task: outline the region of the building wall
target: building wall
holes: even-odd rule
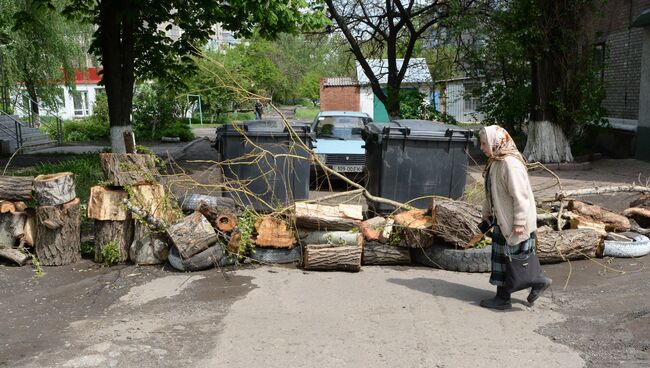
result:
[[[483,120],[483,115],[476,112],[480,100],[476,97],[470,97],[465,95],[465,83],[469,83],[467,80],[447,81],[444,93],[445,112],[454,117],[457,121],[466,123],[471,122],[479,122]]]
[[[320,91],[320,107],[321,111],[360,111],[360,96],[359,98],[360,88],[357,86],[324,86],[321,82]]]
[[[603,107],[607,110],[610,123],[616,128],[627,130],[636,130],[639,110],[643,30],[639,28],[630,28],[631,23],[646,9],[650,7],[650,0],[611,0],[604,3],[601,10],[589,12],[585,18],[583,28],[585,32],[585,37],[596,44],[604,46],[604,65],[603,76],[606,87],[606,96],[603,102]]]
[[[368,114],[372,118],[374,119],[374,94],[370,86],[364,86],[360,91],[359,101],[360,105],[360,111]]]

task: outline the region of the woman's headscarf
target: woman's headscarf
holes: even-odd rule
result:
[[[488,143],[492,150],[492,154],[488,159],[488,161],[484,169],[483,174],[485,176],[493,162],[503,160],[508,156],[515,157],[525,165],[525,161],[508,132],[503,128],[497,125],[493,125],[482,128],[479,133],[485,136]]]

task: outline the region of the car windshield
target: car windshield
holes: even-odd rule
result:
[[[343,139],[348,139],[354,136],[360,136],[364,126],[364,120],[360,117],[338,116],[327,116],[323,117],[319,117],[316,129],[317,136],[328,137],[335,137]]]

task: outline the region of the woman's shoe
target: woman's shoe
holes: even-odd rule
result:
[[[553,280],[545,276],[543,276],[543,280],[538,284],[536,284],[532,287],[530,292],[527,298],[528,303],[533,304],[541,295],[547,288],[551,286]]]
[[[497,294],[494,298],[486,299],[480,301],[480,306],[487,308],[500,310],[504,310],[511,309],[512,307],[510,293],[506,291],[503,287],[497,287]]]

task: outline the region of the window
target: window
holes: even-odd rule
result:
[[[360,135],[364,127],[364,118],[359,117],[337,116],[327,116],[323,117],[319,117],[316,129],[317,136],[330,137],[335,137],[343,139],[349,139],[353,135]]]
[[[481,82],[469,82],[463,84],[464,90],[463,99],[465,112],[476,111],[481,105],[480,90],[481,86]]]
[[[594,65],[600,73],[601,80],[605,79],[604,78],[604,74],[606,63],[606,45],[603,41],[602,43],[598,43],[594,45],[594,59],[593,61]]]
[[[85,116],[89,115],[88,106],[87,91],[78,91],[72,94],[73,99],[74,111],[74,116]]]

